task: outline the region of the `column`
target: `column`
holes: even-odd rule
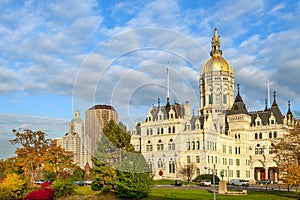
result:
[[[265,180],[268,180],[269,179],[268,174],[268,172],[269,168],[267,167],[265,167]]]

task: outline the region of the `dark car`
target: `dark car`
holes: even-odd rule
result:
[[[272,182],[269,180],[259,180],[258,179],[257,184],[270,184]]]
[[[182,181],[180,180],[175,180],[175,186],[182,186]]]

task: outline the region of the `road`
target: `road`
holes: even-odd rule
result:
[[[289,188],[285,185],[279,184],[267,184],[262,185],[256,184],[252,184],[247,187],[245,186],[241,186],[227,185],[227,190],[251,190],[256,191],[265,190],[269,190],[288,191],[300,191],[300,188],[298,187],[292,187],[288,189]],[[160,188],[173,188],[192,189],[198,189],[207,190],[207,189],[211,190],[212,189],[212,185],[211,187],[207,187],[195,185],[185,185],[181,186],[167,185],[156,185],[153,187]],[[218,186],[216,186],[216,190],[218,190]]]

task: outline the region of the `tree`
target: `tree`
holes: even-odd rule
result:
[[[10,157],[12,158],[2,159],[0,161],[0,178],[2,178],[6,177],[7,174],[17,173],[18,174],[22,174],[23,172],[21,168],[20,170],[19,164],[17,158],[18,157]]]
[[[95,154],[94,160],[93,158],[95,179],[92,186],[98,186],[102,188],[116,186],[115,191],[118,196],[129,198],[140,198],[147,195],[149,193],[152,183],[152,178],[145,159],[141,153],[134,152],[134,148],[130,143],[131,136],[124,127],[120,128],[114,121],[110,121],[106,127],[104,127],[102,137],[98,144],[98,148]]]
[[[275,146],[277,153],[275,160],[277,163],[279,170],[284,181],[286,183],[289,185],[299,185],[300,183],[300,126],[296,125],[288,134],[284,135],[284,137],[277,140]]]
[[[19,144],[23,147],[17,148],[15,152],[17,156],[18,166],[24,171],[24,176],[29,177],[31,184],[33,184],[38,170],[43,169],[50,172],[54,172],[58,174],[62,173],[66,168],[73,167],[73,154],[70,152],[68,152],[56,145],[56,142],[46,138],[46,134],[41,131],[33,131],[28,129],[20,130],[22,129],[16,130],[15,129],[11,131],[15,135],[15,139],[9,141],[13,144]]]
[[[64,150],[61,146],[57,146],[56,142],[52,142],[48,147],[47,150],[42,157],[43,169],[46,171],[56,173],[56,178],[65,178],[72,170],[76,168],[76,164],[75,166],[73,159],[74,157],[74,153],[69,151]]]
[[[190,163],[188,164],[183,167],[182,166],[179,172],[188,183],[190,182],[194,174],[195,170],[195,165],[194,163]]]

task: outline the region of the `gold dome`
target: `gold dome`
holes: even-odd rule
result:
[[[233,71],[230,67],[229,63],[222,57],[222,51],[220,48],[221,44],[220,43],[220,37],[216,28],[214,30],[214,35],[212,38],[212,43],[211,41],[212,47],[212,51],[211,49],[210,55],[211,57],[206,61],[204,65],[201,73],[203,74],[208,72],[217,71],[223,71],[231,73],[233,73]]]
[[[202,70],[202,74],[205,73],[215,71],[223,71],[232,73],[233,72],[228,62],[221,56],[211,56],[205,63]]]

